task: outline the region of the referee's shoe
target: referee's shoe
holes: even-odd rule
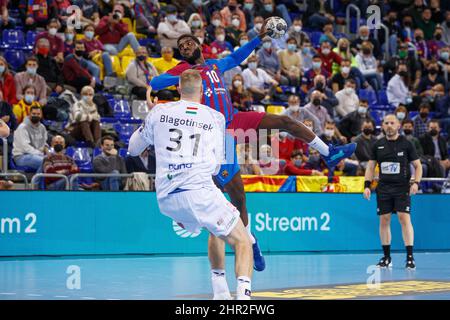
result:
[[[414,256],[407,256],[407,259],[405,268],[408,269],[416,269],[415,261],[413,257]]]
[[[351,157],[355,151],[357,144],[355,143],[350,143],[348,144],[340,146],[330,145],[329,146],[329,155],[327,156],[322,156],[328,167],[331,168],[335,167],[342,159]]]
[[[392,265],[392,260],[390,256],[383,256],[380,260],[376,266],[380,268],[392,268],[393,264]]]

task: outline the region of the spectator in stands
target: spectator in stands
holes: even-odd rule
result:
[[[439,49],[439,56],[438,63],[440,67],[441,67],[443,71],[447,70],[447,72],[450,71],[450,46],[446,45]]]
[[[252,149],[250,144],[246,143],[244,144],[239,144],[237,148],[238,160],[239,165],[240,163],[240,168],[241,174],[259,175],[261,172],[257,162],[254,158],[253,153],[253,149]]]
[[[0,0],[0,30],[6,29],[15,28],[16,24],[16,23],[15,19],[14,19],[9,16],[8,5],[9,0]]]
[[[427,60],[431,58],[431,53],[428,47],[428,43],[427,42],[424,38],[424,34],[422,30],[417,28],[414,32],[414,37],[413,44],[415,45],[416,53],[423,65],[427,65]]]
[[[329,22],[328,22],[323,26],[322,30],[323,32],[320,38],[319,39],[319,43],[321,43],[325,41],[330,43],[333,47],[337,45],[338,40],[337,39],[334,35],[333,33],[334,31],[333,23]]]
[[[298,150],[302,149],[301,140],[295,139],[286,132],[279,132],[278,134],[274,134],[271,139],[272,155],[276,158],[285,162],[290,160],[291,155],[294,150]]]
[[[442,26],[443,30],[443,41],[447,44],[445,45],[450,45],[450,10],[447,10],[445,13],[445,22],[444,20]]]
[[[146,100],[146,95],[147,89],[152,78],[158,75],[157,71],[153,64],[148,61],[148,56],[147,49],[142,46],[137,49],[136,55],[136,59],[131,62],[128,66],[126,73],[126,78],[129,83],[133,86],[131,92],[133,94],[137,96],[139,100]]]
[[[335,21],[334,14],[329,1],[325,1],[307,0],[307,10],[305,16],[307,17],[308,25],[311,29],[317,30],[321,30],[326,23]]]
[[[89,65],[92,63],[96,62],[96,64],[100,64],[100,60],[103,64],[104,70],[106,76],[114,77],[118,75],[113,70],[112,60],[109,52],[105,51],[105,47],[103,45],[99,40],[94,38],[95,34],[95,28],[93,24],[89,24],[84,27],[84,39],[81,41],[84,43],[85,47]]]
[[[321,171],[309,168],[307,168],[307,162],[308,158],[304,156],[302,151],[298,150],[292,152],[289,162],[288,160],[284,169],[284,173],[287,175],[291,175],[310,176],[310,175],[317,176],[322,176],[324,175]],[[319,162],[320,160],[320,154],[319,156]]]
[[[399,64],[403,63],[407,65],[407,69],[410,79],[409,81],[412,86],[417,87],[422,73],[422,67],[419,60],[415,56],[414,52],[409,53],[409,47],[407,42],[401,42],[398,47],[398,54],[393,56],[390,60],[388,60],[384,66],[386,73],[386,79],[390,79],[397,72]]]
[[[321,95],[321,104],[328,112],[330,116],[335,117],[335,108],[339,103],[335,95],[331,89],[326,86],[326,81],[325,77],[321,75],[317,75],[314,79],[314,87],[309,90],[307,96],[306,101],[309,102],[313,91],[318,91]]]
[[[342,139],[339,137],[335,122],[333,121],[326,121],[323,133],[320,137],[327,145],[331,143],[331,144],[335,145],[339,145],[343,143]]]
[[[357,143],[357,146],[355,152],[356,159],[360,162],[360,166],[365,169],[369,160],[371,159],[372,149],[373,144],[377,141],[376,137],[374,135],[374,125],[372,121],[368,120],[364,120],[361,127],[361,132],[353,141]]]
[[[427,127],[430,120],[429,118],[430,108],[430,104],[426,102],[422,102],[419,108],[419,114],[415,117],[412,119],[414,123],[414,136],[418,138],[420,137],[427,132]]]
[[[251,40],[257,36],[259,35],[261,28],[264,22],[264,18],[262,16],[256,15],[253,20],[253,27],[247,33],[248,36],[250,40]]]
[[[254,27],[253,18],[254,20],[255,11],[257,10],[253,10],[255,6],[255,1],[253,0],[244,0],[243,6],[242,9],[245,15],[245,17],[247,25],[247,29],[250,29]]]
[[[246,90],[244,84],[244,79],[242,75],[238,73],[239,74],[235,74],[232,80],[232,86],[230,90],[230,95],[233,105],[233,107],[241,111],[249,111],[252,103],[251,97],[251,93]]]
[[[439,66],[436,60],[431,60],[429,63],[427,68],[428,74],[422,77],[420,81],[417,89],[417,93],[422,97],[426,98],[430,102],[434,101],[435,93],[433,87],[439,84],[445,86],[445,79],[440,75],[440,71]]]
[[[165,19],[158,24],[157,32],[160,42],[161,47],[169,47],[173,48],[176,53],[176,56],[178,56],[177,40],[181,35],[186,34],[190,34],[191,30],[186,22],[181,19],[177,17],[177,8],[171,5],[168,5],[164,8],[167,15]]]
[[[272,155],[272,147],[266,144],[260,147],[260,156],[258,161],[258,165],[260,170],[260,174],[265,175],[276,175],[281,174],[281,168],[280,161]]]
[[[343,89],[344,89],[345,83],[349,80],[353,80],[355,83],[357,89],[361,87],[361,83],[357,83],[361,81],[356,76],[352,69],[350,60],[344,58],[341,62],[340,70],[338,73],[334,74],[332,78],[331,79],[331,87],[334,93],[335,93]]]
[[[24,24],[26,30],[34,30],[38,27],[41,28],[45,28],[47,25],[49,20],[57,17],[56,7],[53,0],[19,0],[19,7],[20,17]]]
[[[131,46],[134,52],[136,52],[139,46],[139,44],[135,36],[128,28],[128,26],[123,20],[125,10],[123,4],[114,4],[113,12],[101,18],[99,23],[94,32],[99,36],[98,40],[104,45],[104,49],[112,55],[116,55],[124,50],[129,45]]]
[[[50,44],[50,49],[49,54],[59,63],[63,63],[64,59],[64,43],[63,39],[56,35],[60,26],[60,22],[56,19],[51,19],[47,26],[47,31],[38,34],[36,38],[36,43],[39,39],[44,38],[48,40]]]
[[[400,104],[408,105],[412,103],[413,100],[411,91],[409,89],[409,82],[410,76],[408,75],[407,66],[405,63],[400,63],[397,68],[397,74],[390,79],[387,86],[387,96],[389,104],[393,105],[397,107]]]
[[[432,14],[431,9],[426,7],[422,12],[421,17],[417,22],[416,24],[418,28],[419,28],[423,31],[425,40],[431,40],[433,37],[434,32],[436,27],[436,23],[435,22],[431,20],[432,16]]]
[[[366,41],[361,44],[361,51],[357,54],[356,59],[357,65],[361,72],[364,76],[366,81],[372,86],[373,90],[378,91],[382,89],[382,83],[383,83],[381,75],[378,72],[378,62],[373,54],[373,46],[370,42]]]
[[[298,46],[303,46],[304,41],[309,39],[308,35],[303,31],[302,30],[303,23],[300,17],[296,17],[293,21],[293,25],[289,28],[288,33],[289,38],[293,38],[295,39]]]
[[[215,28],[215,39],[211,44],[212,53],[217,54],[218,58],[222,58],[223,56],[232,52],[233,52],[233,45],[225,39],[226,36],[224,27],[219,26]]]
[[[94,90],[91,86],[84,86],[81,91],[81,100],[77,101],[71,108],[71,112],[69,118],[69,130],[73,138],[79,141],[86,141],[89,147],[93,148],[99,145],[101,136],[100,119],[96,104],[93,102]]]
[[[125,163],[124,159],[119,156],[117,150],[114,145],[114,139],[110,136],[104,136],[101,140],[102,153],[98,156],[94,158],[93,163],[94,173],[115,174],[126,174],[127,172]],[[101,189],[107,191],[116,191],[120,190],[122,183],[122,179],[118,177],[109,177],[98,179],[101,185]]]
[[[371,45],[371,47],[374,57],[378,59],[381,58],[381,50],[379,42],[375,38],[370,35],[370,31],[368,26],[364,25],[362,25],[359,29],[358,33],[359,37],[352,42],[351,45],[351,49],[354,55],[357,56],[359,52],[363,49],[364,43],[365,42],[369,42]]]
[[[82,15],[81,18],[81,22],[83,25],[86,24],[98,25],[99,21],[100,21],[99,10],[99,6],[96,0],[73,0],[73,4],[79,7],[81,11]]]
[[[24,97],[23,94],[25,86],[30,85],[34,87],[35,91],[35,97],[40,105],[46,105],[47,101],[47,85],[45,79],[37,73],[38,67],[38,61],[36,57],[32,56],[27,59],[25,65],[27,71],[20,72],[16,74],[14,78],[16,86],[16,92],[17,100],[20,100]]]
[[[18,127],[14,134],[14,138],[12,154],[16,165],[29,167],[42,173],[42,164],[44,156],[48,154],[48,147],[46,143],[47,139],[47,131],[44,125],[40,122],[42,118],[42,109],[37,106],[30,107],[30,114]]]
[[[241,5],[239,5],[237,0],[229,0],[228,5],[223,7],[223,8],[220,12],[222,20],[222,26],[226,28],[232,26],[232,25],[237,22],[233,22],[233,20],[238,20],[239,22],[238,28],[241,32],[245,32],[247,29],[246,21],[244,12],[238,7]]]
[[[423,155],[423,149],[421,144],[418,138],[414,137],[413,132],[414,134],[414,123],[411,119],[407,119],[403,121],[402,126],[403,135],[413,144],[419,157]]]
[[[155,174],[156,170],[156,160],[154,152],[151,148],[146,148],[140,155],[135,157],[127,156],[125,160],[126,164],[127,172],[129,173],[140,172],[144,172],[148,174]]]
[[[340,39],[339,39],[335,48],[333,48],[333,51],[339,55],[343,60],[346,59],[350,61],[350,66],[357,67],[357,65],[355,57],[352,53],[350,46],[350,41],[346,38],[342,38]],[[340,65],[335,63],[334,63],[332,67],[333,74],[334,74],[340,70]]]
[[[144,34],[149,37],[155,36],[156,32],[157,23],[159,18],[160,5],[158,0],[153,1],[141,0],[136,0],[134,7],[134,13],[136,20],[136,32],[140,34]]]
[[[190,18],[194,13],[200,15],[198,16],[202,17],[204,23],[202,24],[205,24],[211,20],[211,16],[206,5],[204,5],[202,0],[193,0],[185,9],[185,19]]]
[[[290,95],[288,99],[288,108],[282,113],[299,122],[303,122],[305,119],[309,119],[313,121],[315,130],[314,131],[315,135],[320,135],[322,132],[321,124],[318,118],[310,111],[304,107],[300,107],[300,100],[299,96],[295,95]]]
[[[278,86],[278,82],[271,77],[266,71],[258,67],[258,61],[256,56],[252,56],[248,58],[248,68],[243,71],[242,75],[244,79],[244,87],[252,93],[253,101],[258,102],[265,104],[269,104],[275,92],[276,86]]]
[[[66,27],[64,34],[64,57],[65,57],[70,54],[72,54],[74,50],[75,36],[76,33],[73,27]]]
[[[194,30],[193,35],[198,39],[201,44],[202,48],[202,53],[205,59],[215,59],[219,56],[217,56],[217,49],[213,49],[208,42],[209,40],[205,35],[205,31],[202,29],[198,29]],[[213,53],[213,51],[216,52],[216,53]]]
[[[329,75],[331,76],[333,63],[340,65],[342,60],[341,56],[332,50],[333,49],[332,44],[328,41],[323,41],[320,46],[318,53],[322,62],[322,68],[326,70]]]
[[[370,115],[368,111],[369,107],[368,104],[368,100],[360,99],[358,110],[350,113],[341,120],[338,125],[339,131],[349,140],[361,133],[361,128],[364,121],[369,121],[373,124],[373,128],[375,128],[375,121]]]
[[[64,77],[66,83],[76,88],[77,92],[80,92],[83,87],[87,85],[96,86],[96,78],[91,73],[88,69],[88,66],[83,59],[85,52],[85,47],[84,42],[80,41],[76,41],[75,46],[75,50],[73,55],[69,55],[65,60],[62,70]]]
[[[336,108],[336,112],[338,116],[342,118],[348,115],[348,114],[357,110],[359,106],[359,99],[356,93],[356,82],[352,79],[347,79],[345,82],[345,87],[341,90],[336,93],[336,97],[339,103]]]
[[[450,169],[450,161],[448,155],[448,146],[445,138],[440,135],[441,130],[438,119],[433,119],[428,122],[427,128],[427,132],[419,138],[419,140],[422,146],[423,150],[425,156],[430,156],[440,161],[441,166],[444,168],[445,172]]]
[[[300,53],[302,64],[302,72],[305,73],[309,70],[313,68],[313,57],[315,54],[315,52],[309,39],[305,39],[302,44],[301,48]],[[317,59],[320,60],[320,57]]]
[[[437,99],[436,104],[436,118],[438,118],[440,122],[440,126],[445,133],[446,131],[448,136],[450,136],[450,87],[447,91],[447,94]]]
[[[242,34],[245,34],[245,29],[244,32],[240,29],[240,15],[237,13],[233,13],[232,16],[231,25],[227,27],[226,26],[225,32],[226,30],[226,36],[230,42],[233,46],[234,47],[239,45],[239,39]]]
[[[115,2],[110,0],[97,0],[97,2],[99,6],[99,12],[101,17],[106,16],[113,12],[113,10]]]
[[[331,118],[327,110],[323,105],[322,107],[322,102],[324,95],[323,93],[317,90],[314,90],[311,94],[311,98],[309,103],[305,105],[305,109],[309,111],[313,114],[318,118],[320,122],[320,126],[321,130],[323,130],[325,125],[325,122],[331,120]]]
[[[22,89],[20,101],[13,106],[13,111],[16,117],[18,124],[22,123],[30,114],[32,107],[37,107],[42,108],[41,104],[36,100],[37,96],[35,87],[32,85],[25,85]]]
[[[59,135],[55,135],[52,139],[51,144],[53,151],[52,153],[49,152],[46,156],[43,161],[43,172],[53,174],[62,174],[70,177],[71,174],[79,173],[79,169],[74,160],[70,157],[65,154],[64,150],[66,146],[64,137]],[[46,178],[45,182],[47,189],[52,190],[64,190],[66,186],[66,180],[62,178]]]
[[[249,42],[249,38],[247,34],[242,32],[238,39],[238,47],[237,45],[234,49],[235,51]],[[247,66],[248,62],[248,57],[242,62],[241,62],[240,66],[245,67]],[[253,50],[251,54],[248,56],[254,55],[256,54],[255,50]]]
[[[328,79],[331,74],[323,67],[321,56],[317,54],[313,56],[312,61],[312,68],[305,73],[304,77],[306,82],[307,90],[310,90],[313,86],[313,81],[317,75],[321,75],[327,79]]]
[[[36,56],[38,64],[37,74],[43,77],[46,81],[47,85],[51,91],[53,91],[59,94],[63,92],[64,88],[64,78],[61,70],[56,61],[53,57],[49,55],[49,51],[50,45],[48,39],[42,38],[36,43]]]
[[[394,113],[397,118],[402,125],[403,121],[409,119],[409,114],[407,109],[404,104],[400,104],[395,110]],[[400,127],[400,133],[402,133],[401,129]]]
[[[297,50],[297,41],[293,38],[289,38],[287,41],[287,49],[281,50],[278,54],[281,70],[281,75],[285,77],[288,81],[289,85],[299,87],[300,85],[301,74],[302,72],[301,58]]]
[[[256,14],[263,17],[263,19],[266,19],[273,16],[283,17],[283,15],[281,11],[276,7],[273,0],[261,0],[262,4]],[[285,19],[287,23],[289,22]]]
[[[0,121],[3,121],[9,129],[8,131],[3,125],[3,130],[7,130],[8,132],[8,142],[12,147],[12,143],[13,133],[16,129],[18,125],[16,117],[11,106],[7,103],[3,101],[0,101]],[[3,132],[0,136],[5,136],[5,132]],[[10,152],[11,148],[9,148]]]
[[[14,77],[9,70],[8,63],[3,56],[0,56],[0,102],[4,101],[5,102],[11,105],[17,103],[16,88]]]
[[[187,22],[187,23],[190,28],[192,33],[197,29],[203,29],[204,26],[203,21],[200,15],[196,13],[192,13],[189,18]]]

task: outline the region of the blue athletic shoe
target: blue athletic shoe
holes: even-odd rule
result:
[[[254,266],[254,270],[259,271],[259,272],[264,270],[265,268],[265,260],[260,249],[255,235],[252,232],[252,234],[255,239],[255,243],[253,244],[253,248]]]
[[[322,156],[328,167],[331,168],[335,167],[342,159],[352,156],[356,148],[357,144],[355,143],[351,143],[346,145],[338,146],[330,145],[329,150],[329,155],[327,156]]]

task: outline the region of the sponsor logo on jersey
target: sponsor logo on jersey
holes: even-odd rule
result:
[[[398,152],[398,156],[403,156],[404,154],[404,152]]]
[[[184,226],[180,223],[173,221],[172,223],[174,232],[179,236],[182,238],[193,238],[198,237],[201,233],[201,231],[197,233],[198,232],[190,232],[184,229]]]
[[[169,170],[174,171],[184,169],[191,169],[193,164],[194,163],[190,163],[186,164],[169,164]]]
[[[229,174],[227,170],[223,170],[221,174],[223,178],[224,177],[225,178],[229,176]]]
[[[211,97],[211,96],[213,93],[211,89],[212,88],[207,88],[204,93],[206,95],[204,96],[210,97]]]

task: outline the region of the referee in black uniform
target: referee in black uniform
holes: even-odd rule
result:
[[[364,197],[369,201],[371,193],[370,186],[372,181],[376,164],[378,164],[380,169],[379,176],[379,181],[377,189],[377,212],[380,217],[380,236],[384,254],[377,266],[385,268],[392,266],[392,260],[390,254],[391,234],[390,225],[392,213],[397,213],[401,225],[403,238],[407,250],[406,268],[412,269],[416,268],[413,256],[413,250],[414,232],[410,216],[410,195],[416,194],[418,190],[418,186],[422,176],[422,167],[414,146],[403,136],[399,135],[400,123],[395,115],[387,115],[383,120],[382,127],[386,136],[373,143],[371,156],[366,169],[365,176],[365,182]],[[411,181],[410,162],[415,169],[415,179]]]

